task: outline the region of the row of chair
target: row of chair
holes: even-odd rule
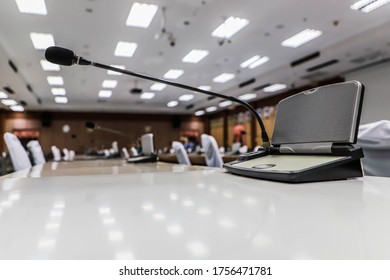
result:
[[[221,168],[223,165],[223,161],[222,156],[218,147],[218,145],[214,137],[206,134],[201,134],[201,144],[204,150],[205,159],[207,166],[212,167],[217,167]],[[172,148],[178,160],[178,164],[191,165],[187,152],[184,147],[183,143],[176,141],[172,141]]]
[[[390,176],[390,121],[380,121],[373,123],[360,126],[358,136],[358,145],[362,146],[365,154],[365,158],[363,158],[363,164],[366,175],[381,176]],[[27,153],[16,135],[6,132],[3,136],[8,149],[14,169],[15,171],[30,168],[32,164]],[[207,166],[214,167],[223,167],[223,162],[222,157],[216,141],[214,137],[206,134],[201,134],[201,144],[204,150],[205,159]],[[42,164],[46,162],[42,149],[38,141],[32,140],[26,145],[31,154],[33,165]],[[175,141],[172,144],[172,148],[177,157],[180,164],[191,165],[187,152],[181,142]],[[52,146],[53,157],[55,161],[66,160],[73,160],[75,156],[74,152],[63,148],[64,158],[61,157],[61,152],[56,146]],[[123,150],[126,158],[130,156],[127,150]],[[115,147],[118,152],[117,142]],[[131,152],[136,155],[136,150]]]
[[[37,165],[47,163],[41,146],[38,140],[30,140],[27,144],[27,148],[31,156],[31,160],[29,155],[25,149],[16,135],[7,131],[4,135],[4,140],[8,150],[11,160],[14,171],[18,171],[32,167],[32,165]],[[65,148],[63,150],[64,157],[62,157],[60,149],[55,146],[51,147],[54,161],[59,161],[63,160],[68,161],[74,160],[75,156],[75,152],[73,150],[69,150]]]

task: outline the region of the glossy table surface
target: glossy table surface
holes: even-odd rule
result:
[[[195,154],[191,153],[193,154],[188,154],[189,159],[192,165],[200,165],[207,166],[204,155],[199,154]],[[178,163],[177,156],[174,154],[159,154],[159,161],[164,162],[174,163]],[[223,154],[222,159],[224,163],[230,162],[236,160],[238,156],[236,155],[224,155]]]
[[[16,174],[0,177],[0,259],[390,259],[390,178],[366,177],[341,181],[299,184],[289,184],[258,180],[232,175],[221,169],[202,167],[190,167],[160,163],[120,166],[113,172],[113,167],[120,162],[115,160],[103,163],[99,161],[59,163],[54,171],[49,163],[42,166],[40,176],[33,176]]]
[[[97,160],[83,160],[70,162],[70,161],[51,162],[41,165],[34,166],[30,169],[23,170],[3,176],[2,178],[23,178],[30,177],[34,178],[41,177],[73,176],[92,175],[113,175],[135,173],[160,172],[179,172],[195,170],[202,170],[207,169],[207,167],[201,166],[188,166],[176,164],[170,164],[162,162],[150,163],[129,164],[123,159],[99,159]]]

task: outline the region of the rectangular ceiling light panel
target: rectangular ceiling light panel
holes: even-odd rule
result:
[[[154,98],[155,94],[156,93],[150,92],[145,92],[141,94],[140,98],[143,99],[149,100],[150,99]]]
[[[390,2],[390,0],[363,0],[356,2],[349,7],[354,10],[359,10],[365,13],[371,12],[372,11]]]
[[[265,92],[274,92],[282,90],[288,87],[286,86],[288,85],[282,84],[274,84],[272,85],[267,87],[262,90]]]
[[[218,76],[213,79],[213,82],[218,83],[224,83],[234,78],[235,76],[234,74],[230,73],[224,73]]]
[[[29,34],[32,41],[34,48],[38,50],[46,50],[48,47],[56,45],[55,44],[54,38],[52,34],[44,33],[37,33],[33,32]]]
[[[211,35],[214,37],[223,38],[230,38],[239,31],[246,26],[249,22],[247,19],[243,19],[236,17],[229,17],[228,19],[213,31]]]
[[[183,62],[190,63],[197,63],[199,62],[209,54],[210,53],[206,50],[202,50],[194,49],[188,53],[182,60]]]
[[[68,101],[67,97],[63,96],[56,96],[55,98],[55,102],[59,104],[64,104],[68,103]]]
[[[47,10],[46,5],[44,0],[15,0],[16,3],[18,8],[21,13],[33,14],[40,15],[45,15],[47,14]]]
[[[282,46],[296,48],[316,38],[322,35],[322,31],[318,30],[310,29],[306,29],[289,38],[285,40],[281,43]]]
[[[152,5],[135,2],[132,6],[127,19],[126,24],[127,26],[131,26],[143,28],[148,28],[152,21],[158,9],[158,5]]]
[[[117,44],[114,54],[115,56],[124,57],[132,57],[137,47],[137,43],[119,41]]]
[[[151,90],[156,91],[161,91],[167,87],[167,85],[162,83],[154,83],[150,88]]]
[[[41,66],[44,71],[60,71],[60,66],[58,64],[54,64],[46,60],[43,59],[41,60],[40,61]]]
[[[180,77],[184,72],[183,70],[177,69],[173,69],[169,70],[169,71],[165,73],[163,77],[167,79],[176,79]]]
[[[110,98],[112,94],[112,91],[108,90],[100,90],[98,94],[99,98]]]

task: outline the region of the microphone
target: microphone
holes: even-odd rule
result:
[[[127,134],[120,131],[115,130],[103,127],[100,126],[93,122],[87,121],[85,124],[86,128],[100,130],[116,134],[127,137],[128,138],[133,138],[133,137]]]
[[[261,136],[263,143],[262,147],[270,147],[270,143],[269,138],[264,125],[259,115],[255,109],[248,103],[233,96],[229,96],[213,92],[182,84],[161,79],[153,77],[143,74],[122,69],[94,62],[87,60],[80,56],[76,56],[73,51],[62,47],[56,46],[52,46],[47,48],[45,52],[45,59],[52,63],[57,64],[64,66],[70,66],[74,64],[83,65],[88,65],[107,70],[109,70],[136,77],[149,80],[156,82],[163,83],[171,86],[188,90],[224,99],[226,99],[239,104],[243,106],[247,109],[253,114],[257,121],[261,129]]]

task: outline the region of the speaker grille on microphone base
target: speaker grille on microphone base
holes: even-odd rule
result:
[[[275,128],[272,140],[273,145],[283,144],[302,143],[334,142],[333,143],[356,143],[356,134],[360,113],[363,91],[363,86],[357,81],[347,82],[320,87],[299,93],[283,100],[279,103],[275,123]]]

